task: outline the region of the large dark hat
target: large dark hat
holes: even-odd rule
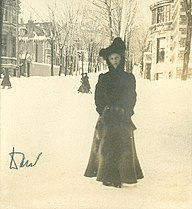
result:
[[[113,42],[109,47],[101,49],[99,53],[99,56],[104,57],[102,58],[106,59],[108,58],[110,54],[115,53],[116,53],[122,56],[125,56],[125,52],[126,48],[125,44],[121,38],[120,37],[116,37],[118,38],[115,38]]]

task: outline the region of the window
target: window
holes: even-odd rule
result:
[[[4,12],[4,16],[3,20],[6,21],[8,21],[8,9],[9,8],[5,7]]]
[[[59,58],[56,58],[56,64],[57,66],[61,64],[60,63]]]
[[[162,6],[157,8],[152,11],[152,24],[160,23],[165,22],[167,22],[171,20],[171,5],[165,5],[167,6]]]
[[[23,36],[27,35],[27,30],[23,28],[21,29],[20,30],[20,35]]]
[[[12,57],[16,57],[16,37],[13,37],[12,40]]]
[[[54,48],[57,53],[57,45],[55,43]]]
[[[51,57],[49,56],[47,56],[47,64],[51,64]]]
[[[51,47],[50,43],[47,41],[46,44],[45,48],[46,48],[50,49]]]
[[[7,54],[7,36],[6,35],[2,35],[2,56],[6,56]]]
[[[13,7],[12,12],[12,23],[16,24],[17,20],[16,14],[17,16],[15,9]]]
[[[157,18],[156,20],[157,16],[157,13],[156,15],[157,10],[156,9],[152,11],[152,24],[158,23],[157,22]]]
[[[166,45],[165,39],[166,41],[165,37],[161,38],[158,38],[157,41],[157,63],[160,63],[165,61],[165,43]]]
[[[157,23],[165,22],[164,21],[164,7],[161,7],[157,8]]]
[[[167,22],[171,20],[171,5],[167,5],[166,7],[165,5],[164,18],[165,22]]]

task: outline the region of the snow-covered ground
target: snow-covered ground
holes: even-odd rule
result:
[[[141,79],[136,68],[138,97],[133,120],[137,127],[135,134],[137,151],[145,177],[134,188],[125,184],[121,189],[110,187],[106,187],[92,179],[83,176],[87,163],[91,147],[93,133],[98,116],[95,110],[94,101],[94,94],[77,94],[77,90],[80,84],[80,77],[65,76],[59,77],[47,77],[11,78],[13,88],[9,90],[1,90],[1,209],[129,209],[192,209],[192,203],[192,79],[185,82],[178,80],[170,80],[150,81]],[[8,169],[11,159],[9,154],[14,146],[16,151],[23,152],[30,162],[34,162],[38,154],[43,152],[36,166],[30,168]],[[93,93],[98,74],[89,74]],[[17,161],[21,160],[17,156]]]

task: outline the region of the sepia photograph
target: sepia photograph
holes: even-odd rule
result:
[[[192,0],[0,0],[0,81],[1,85],[0,96],[0,209],[192,209],[192,40]]]

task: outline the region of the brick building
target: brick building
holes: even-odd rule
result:
[[[144,73],[144,77],[151,80],[157,80],[162,78],[166,79],[175,78],[180,78],[182,70],[183,62],[183,56],[184,52],[186,35],[187,21],[184,5],[182,0],[163,0],[157,2],[150,7],[152,14],[152,24],[149,29],[150,33],[149,42],[149,50],[144,55],[144,64],[143,69]],[[192,62],[189,62],[189,77],[192,77]],[[191,60],[192,60],[192,56],[190,56]]]
[[[8,68],[10,72],[10,74],[15,75],[16,75],[17,66],[17,35],[18,17],[20,8],[19,7],[20,1],[18,0],[8,0],[4,1],[4,12],[3,19],[2,38],[2,68]]]

